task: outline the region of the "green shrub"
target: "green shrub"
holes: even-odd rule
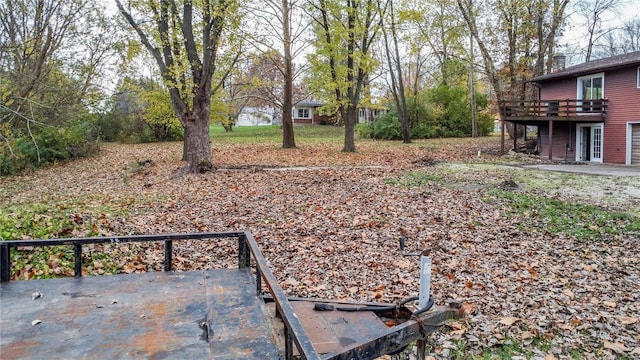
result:
[[[410,128],[410,134],[411,138],[418,139],[431,138],[435,138],[440,136],[437,128],[433,124],[429,123],[423,121],[417,124],[417,126]]]
[[[88,118],[68,123],[60,127],[41,127],[32,131],[33,137],[23,131],[14,131],[8,141],[0,145],[0,176],[9,175],[59,162],[88,156],[95,153],[98,149],[98,134],[92,118]]]
[[[494,124],[494,120],[492,116],[487,111],[483,111],[478,113],[477,117],[478,125],[478,136],[486,136],[490,135],[493,131]]]
[[[361,137],[383,140],[395,140],[402,139],[401,130],[401,126],[398,120],[397,113],[394,108],[392,110],[380,116],[372,122],[358,128],[358,132]]]

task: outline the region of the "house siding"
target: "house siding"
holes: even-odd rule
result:
[[[575,134],[575,123],[571,123],[562,121],[554,121],[553,126],[553,147],[552,152],[553,160],[574,161],[576,157],[575,150],[576,148],[575,143],[576,139]],[[551,100],[557,100],[572,99],[576,98],[577,90],[577,80],[574,78],[546,82],[541,86],[540,95],[540,99]],[[539,152],[543,157],[549,154],[549,124],[543,124],[539,126]],[[567,150],[567,143],[569,147]]]
[[[293,124],[313,124],[314,117],[316,116],[316,112],[314,107],[300,106],[293,108],[293,117],[292,115]],[[303,109],[307,109],[308,111],[309,117],[298,117],[298,110],[302,110]]]
[[[566,79],[558,80],[551,82],[544,83],[540,91],[540,99],[551,100],[555,100],[572,99],[576,98],[577,94],[577,82],[576,78]]]
[[[608,100],[607,119],[605,123],[604,136],[604,154],[603,162],[610,163],[624,164],[626,159],[627,125],[629,121],[640,120],[640,89],[637,88],[636,78],[637,74],[637,67],[635,66],[617,71],[605,73],[605,96]]]
[[[627,68],[604,72],[604,96],[608,101],[607,113],[603,131],[603,163],[625,164],[627,147],[627,122],[640,120],[640,90],[637,86],[637,65]],[[553,160],[567,160],[571,161],[575,159],[576,137],[576,122],[564,123],[560,121],[555,121],[553,127]],[[577,94],[577,77],[563,79],[544,81],[540,83],[540,100],[558,100],[576,98]],[[549,129],[548,124],[542,124],[539,129],[541,137],[539,144],[540,154],[544,156],[549,153]],[[568,143],[572,151],[565,151]]]
[[[552,160],[571,161],[575,161],[575,147],[575,124],[571,123],[557,121],[553,123],[553,148],[552,152],[553,156]],[[541,126],[539,129],[539,151],[542,156],[548,155],[549,151],[549,126]]]

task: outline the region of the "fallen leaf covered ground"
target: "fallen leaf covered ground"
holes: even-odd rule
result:
[[[485,355],[542,359],[581,358],[591,359],[640,358],[640,253],[638,224],[640,198],[616,195],[618,188],[640,186],[640,178],[617,178],[582,175],[560,175],[516,166],[541,160],[518,156],[498,157],[499,143],[495,138],[421,141],[409,145],[369,142],[358,144],[358,153],[345,155],[337,144],[309,144],[285,151],[272,144],[214,144],[214,160],[219,170],[199,176],[179,176],[181,143],[129,145],[104,144],[99,156],[0,180],[0,204],[9,220],[20,216],[16,210],[40,204],[55,210],[38,212],[32,221],[54,222],[64,220],[67,225],[51,236],[117,235],[212,231],[251,230],[283,288],[289,295],[387,302],[395,302],[418,293],[419,258],[403,255],[431,248],[433,260],[432,293],[437,305],[456,300],[474,306],[467,319],[452,322],[428,340],[431,358],[468,358]],[[138,247],[102,246],[108,257],[92,259],[86,271],[92,274],[158,270],[162,259],[161,246]],[[186,270],[233,263],[234,244],[208,245],[187,243],[176,246],[175,268]],[[557,223],[573,216],[570,208],[566,214],[545,215],[538,207],[525,204],[517,208],[511,195],[524,199],[545,199],[551,203],[593,206],[589,211],[619,214],[604,223],[581,218],[561,229]],[[21,268],[13,276],[27,278],[43,274],[31,268]],[[48,258],[49,272],[59,266],[56,255]],[[580,191],[580,186],[601,187],[603,192]],[[13,238],[30,238],[35,234],[11,232]],[[399,249],[399,237],[407,239],[404,251]]]

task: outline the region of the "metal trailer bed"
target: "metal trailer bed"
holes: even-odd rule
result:
[[[250,232],[227,232],[223,233],[208,233],[37,240],[0,241],[0,359],[295,359],[370,359],[399,351],[415,340],[422,340],[449,319],[463,317],[462,308],[438,307],[415,315],[405,306],[374,303],[355,303],[316,299],[288,298],[277,282]],[[82,277],[82,245],[101,243],[127,243],[164,241],[164,272]],[[74,278],[11,281],[11,248],[49,246],[72,245],[75,257]],[[172,272],[173,242],[190,239],[214,241],[223,238],[238,238],[238,268]]]

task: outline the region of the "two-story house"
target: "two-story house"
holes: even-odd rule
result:
[[[502,120],[507,122],[538,127],[538,149],[540,155],[555,160],[635,165],[640,165],[640,51],[591,61],[531,79],[530,83],[537,88],[538,97],[534,100],[514,101],[504,101],[500,104]]]

